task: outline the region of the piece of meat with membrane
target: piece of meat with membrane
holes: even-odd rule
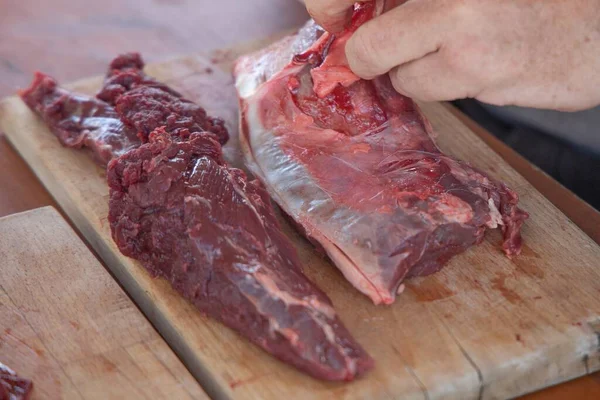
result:
[[[203,312],[227,325],[278,358],[317,378],[329,380],[351,380],[372,367],[373,361],[354,340],[338,318],[328,297],[305,277],[292,244],[282,233],[264,187],[257,180],[249,180],[241,170],[228,167],[222,158],[222,150],[214,135],[206,133],[193,133],[188,140],[175,141],[163,127],[150,134],[148,143],[111,162],[108,169],[110,192],[109,220],[113,237],[123,254],[139,260],[151,274],[168,280],[177,291]]]
[[[518,255],[521,247],[520,228],[528,215],[517,207],[518,195],[503,184],[465,163],[443,154],[434,143],[430,124],[413,100],[397,93],[386,75],[370,81],[357,79],[347,67],[343,47],[354,29],[381,9],[382,2],[356,4],[352,25],[338,36],[331,35],[310,22],[295,36],[239,60],[234,71],[241,105],[241,143],[249,167],[265,184],[272,197],[312,241],[317,242],[349,281],[375,303],[392,303],[404,278],[435,273],[453,256],[482,241],[486,229],[502,228],[504,235],[503,248],[508,256]]]
[[[54,79],[44,74],[37,72],[29,88],[20,92],[21,97],[31,110],[41,117],[52,132],[64,146],[75,148],[89,148],[98,162],[103,165],[107,164],[110,159],[142,144],[135,131],[125,126],[112,106],[105,102],[93,97],[76,93],[60,88]]]

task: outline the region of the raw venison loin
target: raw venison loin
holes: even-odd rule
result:
[[[144,72],[145,63],[139,53],[127,53],[117,56],[110,64],[104,82],[103,86],[97,95],[98,98],[114,106],[119,96],[137,87],[142,86],[152,87],[178,98],[182,98],[181,94],[168,86],[155,80]]]
[[[8,367],[1,363],[0,364],[0,400],[29,400],[33,387],[33,383],[29,380],[21,378],[13,371]]]
[[[110,159],[142,144],[135,131],[125,126],[112,106],[101,100],[88,96],[70,92],[59,87],[54,79],[41,73],[36,73],[30,88],[20,92],[20,96],[30,109],[40,116],[52,132],[64,146],[75,148],[90,148],[96,160],[102,165],[106,165]]]
[[[395,92],[387,75],[368,81],[359,79],[348,67],[344,49],[346,41],[355,29],[382,9],[384,2],[356,4],[351,26],[337,36],[323,32],[314,22],[310,22],[296,34],[254,54],[238,59],[235,70],[236,83],[241,105],[241,143],[249,167],[265,184],[272,197],[302,228],[307,237],[321,246],[349,281],[376,303],[392,304],[403,279],[436,272],[453,256],[482,241],[486,229],[501,227],[504,233],[504,250],[509,257],[519,253],[521,246],[520,228],[527,215],[517,207],[518,197],[512,190],[465,163],[442,154],[432,139],[430,125],[414,101]]]
[[[147,142],[149,133],[162,126],[175,138],[185,139],[192,132],[211,132],[216,136],[221,144],[227,143],[229,136],[222,119],[208,115],[202,107],[184,98],[176,91],[146,75],[143,71],[144,64],[139,53],[129,53],[118,57],[112,61],[103,87],[96,98],[71,92],[59,87],[54,79],[41,73],[36,74],[30,87],[20,93],[22,99],[34,112],[40,116],[63,145],[67,147],[91,149],[96,159],[100,164],[105,165],[113,158],[121,155]]]
[[[194,304],[198,309],[237,331],[271,354],[315,377],[328,380],[351,380],[372,367],[373,361],[353,339],[337,317],[328,297],[309,281],[303,273],[294,248],[280,229],[267,193],[258,180],[249,181],[241,170],[228,167],[223,160],[221,147],[215,135],[207,133],[192,133],[188,140],[175,141],[163,126],[149,135],[149,143],[114,160],[109,165],[110,204],[109,219],[114,240],[124,254],[140,261],[152,275],[163,277],[183,296]]]
[[[125,124],[138,132],[145,143],[150,132],[159,127],[164,126],[168,132],[175,136],[179,136],[183,132],[196,132],[207,131],[215,134],[221,144],[225,144],[230,137],[222,119],[208,115],[203,107],[183,98],[181,94],[166,85],[155,80],[144,73],[144,63],[139,53],[128,53],[118,57],[111,62],[102,90],[97,94],[98,98],[103,100],[114,106]]]

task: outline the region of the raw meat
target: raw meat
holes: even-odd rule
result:
[[[354,29],[380,11],[383,2],[356,4],[351,26],[337,37],[323,31],[311,21],[299,33],[257,53],[239,59],[235,69],[236,82],[241,104],[241,142],[249,167],[266,185],[271,195],[289,216],[299,224],[308,238],[322,247],[348,280],[375,303],[392,304],[404,278],[435,273],[453,256],[482,241],[486,229],[501,227],[504,233],[504,250],[508,256],[518,255],[521,247],[520,227],[528,215],[517,207],[518,196],[506,186],[467,164],[442,154],[432,139],[430,125],[413,100],[395,92],[387,76],[382,76],[370,81],[360,80],[349,70],[343,47]]]
[[[330,300],[304,276],[294,249],[279,227],[267,193],[258,181],[249,181],[241,170],[229,168],[222,159],[222,150],[214,135],[207,133],[193,133],[188,140],[175,142],[163,127],[150,134],[148,143],[112,161],[107,169],[110,188],[110,211],[109,216],[113,237],[123,254],[141,261],[151,274],[168,279],[175,289],[203,312],[231,327],[273,355],[315,377],[328,380],[350,380],[368,370],[373,364],[372,360],[354,340],[336,316]]]
[[[114,106],[118,97],[138,86],[147,86],[156,88],[161,91],[166,92],[176,97],[181,98],[181,94],[168,86],[155,80],[144,72],[145,63],[139,53],[126,53],[117,57],[110,63],[103,86],[97,95],[98,98]]]
[[[115,107],[122,121],[129,127],[137,131],[145,143],[150,132],[161,126],[165,126],[166,130],[174,136],[178,136],[183,132],[196,132],[207,131],[215,134],[222,145],[228,141],[229,136],[222,119],[215,117],[208,116],[204,108],[182,97],[178,92],[146,75],[143,70],[144,64],[139,53],[129,53],[118,57],[111,63],[102,91],[98,93],[97,97],[106,101]]]
[[[106,165],[110,159],[140,145],[141,141],[137,136],[135,131],[125,127],[115,110],[108,104],[96,98],[70,92],[59,87],[54,79],[41,73],[36,73],[33,82],[29,88],[20,92],[20,96],[29,107],[44,120],[52,132],[64,146],[76,148],[90,148],[96,160],[102,165]]]
[[[33,383],[29,380],[21,378],[13,371],[4,364],[0,363],[0,400],[28,400],[33,389]]]
[[[139,54],[131,53],[120,56],[113,60],[103,87],[96,98],[70,92],[59,87],[53,78],[37,72],[31,86],[19,94],[29,107],[41,117],[64,146],[76,148],[90,148],[99,164],[106,165],[111,158],[117,157],[148,141],[148,134],[157,128],[163,126],[175,137],[185,139],[190,132],[207,131],[216,135],[221,145],[228,141],[229,135],[222,119],[208,115],[202,107],[181,97],[179,93],[149,77],[142,70],[144,64]]]
[[[328,297],[304,276],[294,248],[280,229],[264,187],[257,181],[249,181],[241,170],[230,168],[223,159],[221,143],[227,142],[228,132],[221,119],[209,116],[200,106],[182,98],[180,94],[144,74],[142,58],[134,53],[116,58],[112,63],[103,88],[95,99],[59,89],[51,78],[38,73],[31,88],[21,94],[31,109],[40,114],[63,144],[70,147],[91,147],[100,161],[109,163],[107,172],[110,189],[109,218],[113,237],[123,254],[139,260],[151,274],[169,280],[175,289],[205,313],[234,329],[275,356],[318,378],[329,380],[352,380],[372,367],[373,361],[355,341],[339,320]]]

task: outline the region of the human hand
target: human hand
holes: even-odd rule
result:
[[[402,94],[425,101],[451,100],[470,97],[495,105],[512,105],[573,111],[600,105],[600,0],[408,0],[361,26],[348,41],[346,53],[351,69],[362,78],[369,79],[389,72],[394,87]],[[341,30],[348,19],[354,2],[350,0],[306,0],[307,8],[316,21],[332,32]]]

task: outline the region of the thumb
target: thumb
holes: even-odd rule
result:
[[[315,21],[325,29],[330,32],[338,32],[343,30],[348,21],[351,19],[352,11],[355,0],[304,0],[308,11]]]
[[[439,3],[445,3],[435,0],[419,0],[406,2],[365,23],[352,35],[346,46],[346,53],[350,67],[354,73],[363,78],[370,79],[388,72],[395,67],[420,58],[430,53],[436,52],[441,46],[445,34],[448,30],[444,9]]]

